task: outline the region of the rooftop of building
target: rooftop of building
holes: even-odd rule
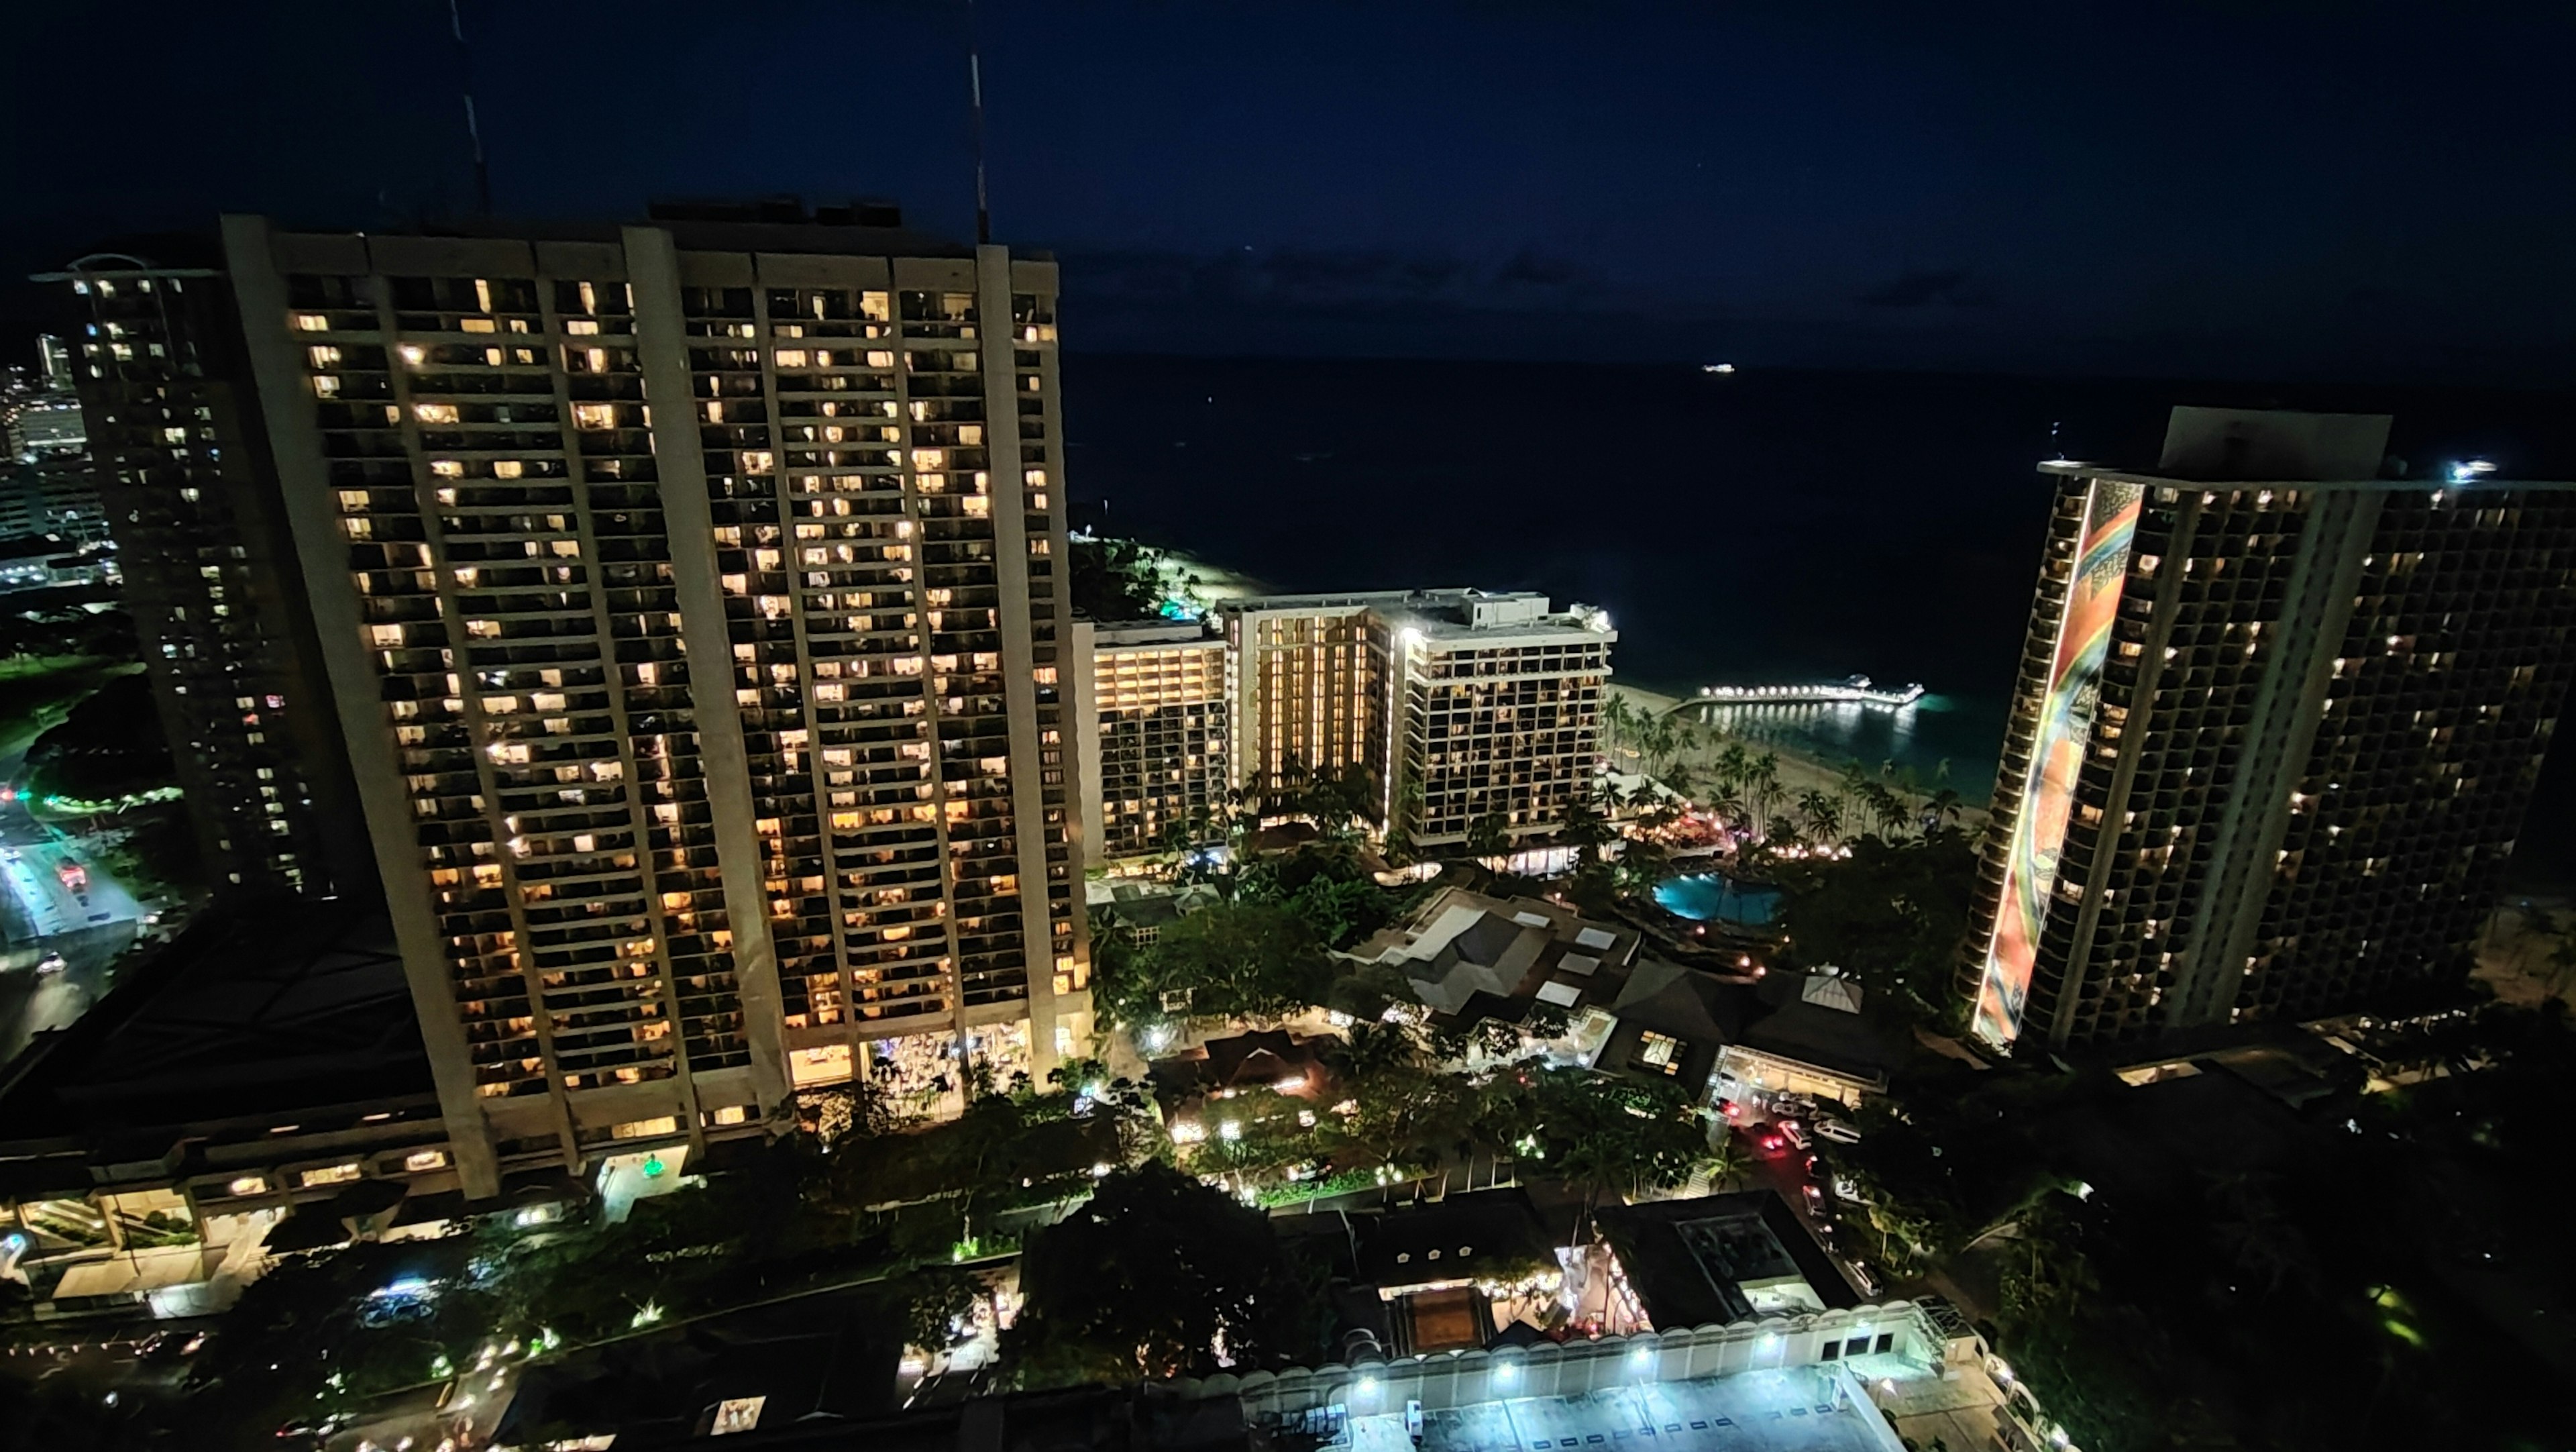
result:
[[[897,1374],[904,1336],[899,1320],[882,1301],[866,1293],[816,1295],[710,1318],[674,1332],[586,1348],[529,1367],[493,1437],[497,1445],[516,1445],[609,1436],[622,1446],[657,1446],[781,1427],[855,1423],[896,1413]]]
[[[1630,1289],[1657,1329],[1729,1325],[1775,1313],[1789,1303],[1813,1300],[1809,1309],[1849,1309],[1863,1300],[1800,1220],[1794,1209],[1776,1192],[1768,1189],[1602,1208],[1597,1217],[1601,1235],[1618,1258]]]
[[[2173,407],[2159,458],[2152,469],[2133,469],[2114,464],[2061,460],[2044,463],[2041,470],[2148,486],[2184,483],[2229,490],[2294,485],[2342,490],[2576,489],[2576,481],[2504,479],[2486,461],[2457,461],[2437,475],[2409,474],[2404,461],[2385,452],[2393,420],[2390,415],[2212,408],[2185,405]]]
[[[1385,1291],[1445,1282],[1517,1278],[1535,1268],[1552,1268],[1563,1227],[1552,1230],[1525,1188],[1508,1187],[1448,1195],[1439,1201],[1370,1212],[1349,1215],[1354,1252],[1354,1281]]]
[[[1852,980],[1824,974],[1771,973],[1739,992],[1747,998],[1742,1029],[1728,1040],[1759,1051],[1863,1079],[1884,1079],[1920,1050],[1905,1020]]]
[[[424,219],[405,226],[366,228],[366,235],[469,239],[618,243],[625,225],[651,225],[667,231],[681,250],[971,259],[976,249],[946,236],[905,226],[899,205],[873,198],[808,206],[801,198],[785,196],[744,199],[666,199],[649,202],[642,217],[623,220],[463,217]],[[36,275],[39,281],[64,280],[76,275],[199,274],[224,267],[221,242],[212,229],[117,238],[56,271]],[[281,234],[350,235],[361,229],[280,220]],[[1033,250],[1014,253],[1020,260],[1047,261],[1051,254]]]
[[[1673,1381],[1652,1381],[1574,1396],[1499,1398],[1424,1413],[1419,1440],[1412,1436],[1403,1409],[1353,1416],[1348,1424],[1348,1452],[1520,1452],[1524,1449],[1615,1447],[1618,1441],[1675,1452],[1726,1449],[1730,1452],[1894,1452],[1903,1445],[1868,1398],[1853,1394],[1843,1374],[1824,1368],[1800,1367]]]
[[[68,1152],[103,1162],[160,1159],[179,1141],[240,1123],[290,1122],[402,1102],[434,1107],[436,1092],[389,921],[379,911],[342,899],[284,899],[211,910],[128,972],[125,979],[71,1028],[38,1036],[0,1085],[0,1167]]]
[[[1503,631],[1574,631],[1610,635],[1607,615],[1579,604],[1558,612],[1545,593],[1524,591],[1486,591],[1468,586],[1422,589],[1243,596],[1221,602],[1215,607],[1219,614],[1249,615],[1276,612],[1355,612],[1369,609],[1429,640],[1468,639]]]
[[[1497,899],[1456,887],[1442,888],[1407,917],[1354,947],[1346,957],[1399,968],[1437,1015],[1461,1022],[1489,1016],[1520,1017],[1501,1002],[1477,1003],[1478,996],[1497,1001],[1536,999],[1569,1010],[1582,1006],[1606,1006],[1617,998],[1641,941],[1636,930],[1621,924],[1592,922],[1553,902],[1532,898]]]
[[[1211,621],[1201,620],[1158,619],[1093,623],[1094,649],[1213,644],[1220,640]]]

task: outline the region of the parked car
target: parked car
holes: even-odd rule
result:
[[[68,966],[67,959],[59,952],[48,952],[35,963],[35,971],[40,974],[57,974],[66,970]]]
[[[1862,1139],[1861,1132],[1847,1122],[1839,1119],[1819,1116],[1813,1123],[1813,1133],[1824,1139],[1845,1144],[1856,1144]]]
[[[1791,1146],[1800,1151],[1805,1151],[1809,1142],[1807,1133],[1796,1120],[1781,1120],[1776,1122],[1776,1130]]]

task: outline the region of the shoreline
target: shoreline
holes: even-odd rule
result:
[[[1708,728],[1708,742],[1700,750],[1677,754],[1675,762],[1688,766],[1695,778],[1708,771],[1727,744],[1741,744],[1757,756],[1766,753],[1776,756],[1786,809],[1794,811],[1797,797],[1810,788],[1837,795],[1843,782],[1843,762],[1781,746],[1775,742],[1732,736],[1716,728]],[[1631,709],[1657,716],[1685,704],[1687,699],[1615,681],[1606,689],[1626,699]],[[1982,828],[1989,814],[1990,802],[1962,799],[1958,825],[1973,834]],[[1634,756],[1620,747],[1606,752],[1614,767],[1623,771],[1639,765]],[[1930,792],[1906,789],[1893,782],[1887,783],[1900,797],[1916,807],[1929,800]]]

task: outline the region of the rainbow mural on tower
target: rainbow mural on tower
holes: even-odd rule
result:
[[[2090,736],[2098,698],[2098,683],[2123,585],[2143,492],[2138,486],[2095,479],[2088,494],[2081,550],[2068,588],[2033,750],[2032,770],[2024,786],[2009,845],[2003,890],[1974,1008],[1973,1031],[1994,1048],[2007,1047],[2020,1034],[2038,940],[2055,880],[2077,778]]]

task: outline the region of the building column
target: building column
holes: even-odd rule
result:
[[[1010,788],[1018,870],[1032,1079],[1041,1084],[1058,1062],[1055,1040],[1057,1016],[1037,703],[1031,620],[1029,554],[1014,351],[1011,264],[1007,248],[986,243],[976,250],[978,330],[984,379],[985,426],[1009,749]],[[1069,605],[1064,593],[1070,576],[1052,573],[1051,614],[1058,626],[1055,677],[1058,702],[1068,701]],[[1078,810],[1078,794],[1067,792],[1068,810]]]
[[[689,670],[692,715],[715,835],[739,1001],[751,1050],[754,1088],[764,1114],[774,1112],[793,1090],[785,1055],[782,997],[766,899],[762,889],[746,747],[734,695],[731,644],[716,562],[703,453],[689,367],[676,247],[667,231],[651,227],[626,227],[623,242],[633,300],[637,349],[651,421],[656,470]]]
[[[471,1051],[455,1006],[453,978],[395,753],[350,576],[349,554],[320,442],[319,415],[285,325],[289,310],[284,279],[275,266],[270,225],[264,217],[233,215],[222,220],[226,256],[285,514],[305,580],[319,649],[370,837],[463,1190],[470,1200],[490,1199],[501,1192],[497,1151],[475,1087]]]

